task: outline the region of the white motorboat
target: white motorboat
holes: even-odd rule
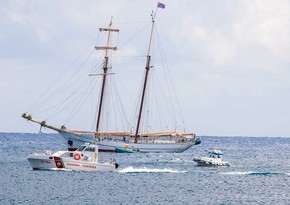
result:
[[[197,165],[202,166],[230,166],[230,162],[222,161],[223,152],[222,154],[221,150],[220,150],[215,149],[210,151],[207,157],[203,157],[194,159],[195,162],[197,162]]]
[[[93,144],[86,143],[77,150],[75,151],[59,151],[53,154],[51,151],[47,151],[44,153],[39,154],[35,153],[28,156],[28,160],[31,166],[35,170],[39,169],[58,170],[66,170],[64,169],[79,171],[115,171],[119,166],[113,159],[109,162],[103,163],[98,163],[98,146]]]

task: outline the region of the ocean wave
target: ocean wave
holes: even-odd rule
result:
[[[264,176],[271,175],[290,175],[290,173],[278,172],[256,172],[251,171],[247,172],[223,172],[219,174],[228,175],[266,175]]]
[[[118,171],[121,173],[184,173],[188,171],[182,171],[170,169],[165,169],[167,168],[161,169],[152,169],[144,167],[145,168],[138,168],[129,167],[125,168],[121,170]]]

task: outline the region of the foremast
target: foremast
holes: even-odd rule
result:
[[[151,58],[150,53],[152,42],[153,37],[153,33],[155,21],[156,11],[155,14],[152,13],[152,23],[150,37],[148,49],[146,61],[146,65],[145,70],[146,68],[145,76],[142,93],[141,101],[140,105],[138,118],[137,120],[137,124],[136,128],[134,144],[138,142],[139,134],[140,123],[141,121],[143,108],[145,96],[146,95],[146,91],[148,79],[150,68],[151,68],[150,63]]]
[[[102,110],[106,88],[106,81],[107,75],[112,74],[114,73],[108,73],[109,51],[109,50],[113,50],[113,51],[117,50],[117,47],[110,46],[110,42],[111,32],[119,32],[119,29],[113,29],[112,26],[112,19],[109,24],[108,28],[99,28],[100,33],[101,32],[108,32],[106,46],[95,46],[96,51],[97,50],[104,50],[105,52],[103,66],[103,72],[101,75],[103,76],[102,83],[100,98],[98,109],[98,113],[96,123],[96,129],[95,136],[105,135],[108,136],[132,136],[131,132],[100,132],[100,124],[102,112]],[[64,125],[59,128],[48,124],[47,123],[46,121],[40,121],[31,117],[33,116],[31,115],[23,112],[22,117],[27,120],[38,124],[41,126],[40,131],[42,127],[45,127],[58,132],[61,133],[65,132],[69,133],[78,134],[90,134],[93,132],[89,131],[77,130],[73,129],[69,129]],[[91,74],[88,76],[92,76],[99,75],[101,74]]]
[[[95,46],[95,49],[98,50],[105,50],[105,53],[103,67],[103,75],[101,91],[100,99],[98,109],[98,113],[96,125],[96,137],[100,131],[100,125],[102,110],[106,86],[106,81],[108,73],[108,63],[109,59],[108,52],[109,50],[113,50],[113,51],[117,50],[117,47],[114,47],[110,46],[110,42],[111,32],[119,32],[119,29],[113,29],[112,26],[112,20],[111,20],[108,28],[99,28],[99,31],[102,32],[108,32],[106,46]]]

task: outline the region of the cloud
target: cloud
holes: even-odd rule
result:
[[[290,3],[286,0],[253,0],[233,1],[229,0],[213,1],[186,0],[182,2],[165,0],[166,8],[157,12],[156,27],[173,77],[178,97],[188,123],[200,134],[228,135],[226,134],[240,135],[248,131],[257,135],[279,135],[280,131],[266,130],[270,132],[263,131],[263,126],[271,125],[278,130],[284,130],[283,135],[289,131],[288,127],[283,126],[289,112],[289,98],[288,91],[290,87],[288,76],[290,75],[289,65],[290,39]],[[4,112],[5,116],[11,115],[7,110],[24,110],[25,105],[37,96],[50,84],[50,80],[54,79],[90,45],[92,50],[98,38],[98,27],[107,25],[113,15],[113,25],[120,29],[117,44],[121,47],[116,54],[116,59],[113,63],[116,73],[120,72],[120,79],[136,97],[133,89],[139,86],[144,68],[146,52],[148,44],[148,28],[135,39],[133,43],[122,47],[128,40],[150,22],[150,11],[156,7],[156,1],[146,1],[110,0],[101,2],[92,0],[82,1],[50,1],[42,0],[20,1],[4,1],[0,3],[0,83],[1,95],[18,103],[1,102],[1,107],[7,107]],[[16,128],[8,124],[1,124],[1,130],[12,130]],[[20,122],[18,130],[30,129]],[[127,58],[128,54],[139,56],[132,59]],[[154,66],[161,62],[152,58]],[[243,122],[241,128],[234,121]],[[6,122],[18,121],[12,118]],[[231,124],[231,131],[227,132],[229,128]],[[275,122],[279,119],[284,120]]]
[[[49,24],[42,15],[39,14],[37,9],[32,6],[30,6],[23,1],[23,2],[17,1],[19,2],[14,2],[6,5],[1,7],[2,18],[4,18],[6,23],[11,27],[19,27],[24,29],[33,31],[34,34],[40,41],[45,42],[49,38],[49,34],[53,33],[53,30]],[[7,38],[8,38],[9,33],[6,34]],[[31,11],[31,10],[35,10],[36,11],[32,12]]]
[[[199,17],[200,13],[190,15],[188,11],[183,17],[183,23],[181,29],[185,31],[182,37],[185,38],[184,43],[189,43],[191,47],[196,46],[209,57],[207,58],[212,61],[214,65],[219,67],[237,65],[241,67],[263,67],[268,70],[279,65],[280,61],[289,61],[287,54],[290,50],[290,43],[289,39],[290,31],[290,13],[288,12],[290,8],[290,2],[285,0],[278,3],[274,1],[241,1],[237,2],[227,1],[220,3],[219,1],[216,9],[219,11],[218,18],[211,20],[216,24],[210,26],[204,22],[214,17],[205,16]],[[207,10],[206,15],[210,14],[211,10]],[[226,9],[234,10],[229,12]]]

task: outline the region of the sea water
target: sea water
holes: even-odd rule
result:
[[[57,134],[45,134],[41,133],[31,134],[0,133],[0,204],[139,204],[290,204],[290,138],[252,137],[201,137],[202,143],[182,153],[100,153],[100,160],[104,161],[110,158],[115,158],[120,166],[117,172],[87,172],[65,171],[33,171],[26,158],[31,153],[43,152],[47,150],[57,151],[66,149],[66,144],[61,136]],[[224,160],[231,163],[232,167],[200,167],[193,161],[193,157],[205,156],[211,148],[221,149],[225,153]]]

